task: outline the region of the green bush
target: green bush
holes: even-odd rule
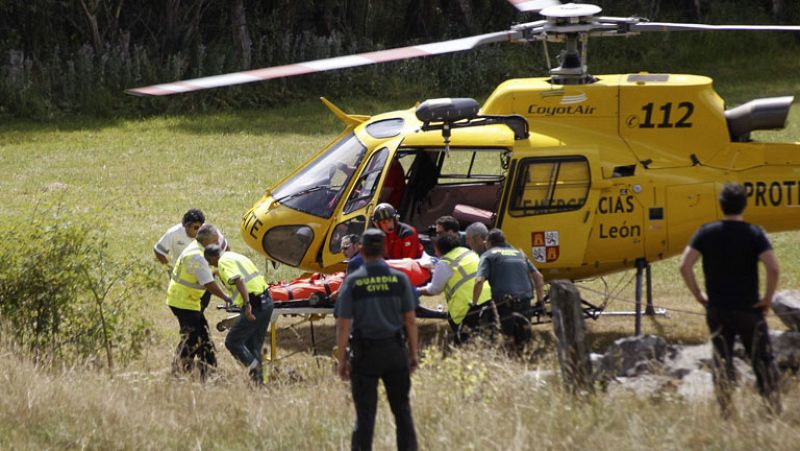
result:
[[[113,369],[115,358],[122,364],[139,355],[149,336],[150,323],[140,314],[137,303],[129,301],[137,287],[154,286],[153,266],[133,260],[117,261],[110,258],[106,228],[98,220],[60,206],[38,208],[24,220],[1,220],[0,229],[3,239],[0,244],[0,316],[5,334],[22,349],[29,352],[36,361],[46,364],[88,361]]]

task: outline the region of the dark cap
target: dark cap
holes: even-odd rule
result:
[[[363,234],[361,238],[361,250],[364,255],[383,255],[385,235],[380,229],[374,228],[368,228]]]

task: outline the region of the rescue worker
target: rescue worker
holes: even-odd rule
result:
[[[157,260],[171,269],[172,266],[168,256],[170,255],[174,258],[180,256],[183,251],[195,238],[198,230],[205,222],[205,217],[202,211],[198,209],[190,209],[183,215],[182,222],[171,227],[167,230],[157,242],[154,247],[154,253]]]
[[[436,255],[440,258],[434,267],[432,280],[429,284],[419,290],[421,295],[434,296],[444,291],[448,309],[448,322],[455,335],[457,343],[463,343],[469,338],[470,330],[478,328],[481,311],[492,298],[490,284],[484,284],[476,306],[471,305],[476,276],[479,263],[479,256],[472,251],[459,245],[457,236],[447,233],[439,236],[435,242]]]
[[[778,386],[778,374],[772,351],[765,315],[770,306],[778,283],[779,267],[770,243],[763,229],[745,222],[742,215],[747,203],[747,192],[741,184],[726,184],[721,191],[719,201],[724,215],[723,220],[705,224],[696,233],[683,253],[680,269],[683,279],[697,301],[706,308],[706,318],[714,351],[713,374],[717,396],[724,416],[728,417],[731,413],[731,396],[736,377],[733,350],[734,340],[739,336],[751,361],[760,393],[774,413],[780,413],[781,407]],[[706,290],[705,294],[700,290],[694,274],[693,267],[701,256]],[[759,298],[758,261],[764,264],[766,271],[766,286],[764,297]]]
[[[154,253],[157,260],[171,269],[172,265],[169,259],[170,254],[173,258],[177,258],[182,252],[195,238],[198,230],[205,222],[205,217],[202,211],[198,209],[190,209],[183,215],[181,223],[174,225],[167,230],[157,242],[154,247]],[[224,250],[229,250],[229,245],[222,234],[218,230],[220,244]]]
[[[211,244],[204,249],[204,256],[210,265],[218,268],[219,278],[230,294],[234,305],[241,308],[242,313],[228,333],[225,342],[226,347],[235,358],[246,367],[253,383],[259,385],[263,383],[262,349],[273,310],[273,304],[265,278],[251,260],[243,255],[232,252],[223,252],[219,246]]]
[[[436,221],[434,226],[435,228],[435,236],[438,237],[444,234],[449,234],[457,238],[459,246],[466,247],[466,242],[464,238],[464,234],[461,233],[460,228],[460,224],[457,219],[452,216],[441,216]],[[435,244],[434,246],[434,254],[435,252]]]
[[[363,258],[360,252],[360,237],[354,233],[343,237],[340,243],[340,246],[347,260],[347,267],[346,272],[349,273],[354,271],[359,268],[363,263]]]
[[[486,250],[486,244],[485,242],[489,232],[485,224],[478,222],[474,222],[467,227],[465,231],[465,241],[467,245],[471,250],[481,256]]]
[[[451,216],[442,216],[437,219],[435,223],[435,228],[436,236],[440,236],[446,233],[450,234],[458,238],[459,237],[460,227],[458,220]]]
[[[173,226],[166,231],[154,246],[154,252],[157,260],[167,267],[170,275],[173,268],[168,256],[170,255],[174,258],[178,258],[186,247],[195,239],[198,230],[205,222],[205,217],[202,211],[198,209],[190,209],[183,215],[182,222]],[[201,298],[201,311],[205,311],[207,306],[210,301],[211,293],[206,291]],[[219,240],[219,245],[225,250],[229,250],[229,246],[223,235],[218,230]]]
[[[382,257],[384,250],[384,234],[380,230],[370,228],[362,235],[362,253],[365,265],[347,276],[343,284],[336,307],[338,375],[344,380],[350,379],[353,399],[356,412],[356,422],[353,430],[351,449],[356,450],[371,450],[377,404],[377,387],[379,379],[383,382],[396,425],[396,441],[398,450],[414,450],[418,446],[410,407],[409,394],[411,382],[410,375],[418,366],[418,348],[412,287],[408,279],[402,272],[389,268]],[[349,360],[345,353],[349,338]]]
[[[399,216],[393,206],[387,203],[381,203],[376,206],[373,215],[373,222],[385,235],[385,250],[384,257],[387,259],[400,259],[405,258],[418,259],[423,256],[424,249],[421,243],[417,232],[415,228],[399,221]]]
[[[219,238],[217,230],[212,224],[205,224],[198,229],[195,240],[190,243],[180,255],[173,270],[167,293],[167,304],[179,322],[181,339],[177,347],[173,367],[174,372],[189,372],[194,366],[194,357],[200,360],[200,375],[204,380],[211,367],[216,367],[216,358],[213,343],[210,339],[208,324],[201,309],[201,298],[206,290],[230,304],[231,300],[215,282],[211,269],[203,255],[204,247],[217,242]]]
[[[484,283],[489,282],[491,286],[492,299],[496,306],[503,334],[514,337],[515,344],[519,348],[531,339],[530,320],[532,316],[531,301],[535,289],[538,308],[542,306],[544,279],[537,269],[521,251],[510,246],[501,230],[494,228],[487,236],[487,251],[481,255],[473,292],[472,305],[476,306],[482,297]]]
[[[360,268],[363,264],[363,259],[360,252],[360,236],[352,233],[341,238],[340,247],[347,260],[346,275]],[[330,294],[329,299],[333,302],[337,301],[341,287]]]

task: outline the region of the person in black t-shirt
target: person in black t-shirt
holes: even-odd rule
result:
[[[706,307],[707,322],[714,351],[714,378],[717,395],[723,412],[727,417],[731,412],[731,392],[736,379],[733,358],[733,346],[735,338],[739,336],[752,363],[760,393],[774,412],[780,412],[780,401],[777,387],[778,377],[764,314],[770,306],[777,286],[779,273],[778,263],[766,234],[760,227],[745,222],[742,215],[747,201],[747,193],[741,184],[726,184],[720,194],[720,204],[724,214],[723,220],[703,225],[694,235],[682,256],[680,271],[687,286],[699,303]],[[692,268],[701,256],[706,288],[705,294],[700,290]],[[767,271],[765,296],[759,298],[758,261],[763,263]]]

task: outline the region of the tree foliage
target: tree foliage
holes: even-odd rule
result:
[[[0,316],[0,330],[41,363],[66,363],[91,360],[112,370],[115,358],[123,363],[139,355],[147,341],[150,323],[139,313],[140,305],[135,295],[144,288],[154,285],[152,265],[143,265],[135,260],[113,261],[108,251],[108,241],[103,224],[60,206],[48,208],[40,208],[24,221],[4,221],[0,223],[0,232],[5,237],[0,243]]]
[[[270,83],[271,95],[255,96],[236,90],[174,102],[134,102],[122,94],[123,89],[140,85],[281,64],[422,42],[454,38],[504,29],[513,22],[534,20],[539,16],[520,14],[504,0],[389,0],[378,2],[367,0],[236,0],[229,2],[202,0],[0,0],[0,111],[32,116],[62,111],[80,111],[93,113],[174,108],[202,105],[261,104],[287,99],[296,94],[336,89],[368,94],[384,91],[394,82],[433,71],[435,76],[426,75],[426,82],[439,88],[449,86],[453,72],[439,70],[449,64],[446,56],[416,74],[403,73],[403,63],[393,63],[389,69],[358,69],[347,72],[348,76],[312,77]],[[669,3],[660,0],[597,0],[609,15],[639,14],[655,20],[710,21],[731,20],[788,23],[800,23],[800,4],[783,0],[683,0]],[[469,88],[488,86],[509,71],[510,64],[492,67],[490,81],[475,80]]]

